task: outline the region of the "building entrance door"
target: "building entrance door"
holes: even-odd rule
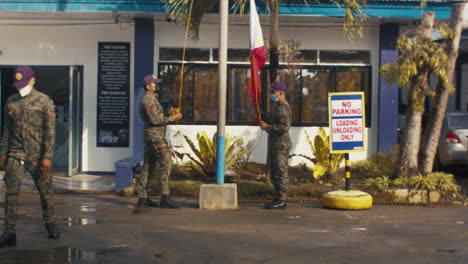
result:
[[[81,111],[82,79],[82,74],[83,70],[82,66],[32,66],[36,79],[35,89],[46,94],[52,99],[55,105],[56,117],[56,139],[55,150],[53,162],[53,172],[57,174],[70,176],[79,173],[81,164],[81,148],[82,122]],[[8,97],[16,93],[16,89],[12,87],[14,70],[16,66],[0,66],[0,89],[1,107],[2,113]],[[3,117],[1,123],[3,129]]]

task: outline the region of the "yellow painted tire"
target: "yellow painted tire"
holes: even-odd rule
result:
[[[372,207],[372,196],[364,192],[350,190],[352,191],[336,191],[330,192],[324,195],[320,201],[320,204],[324,207],[338,209],[355,210],[368,209]]]

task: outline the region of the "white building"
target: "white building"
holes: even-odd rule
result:
[[[144,90],[141,84],[144,76],[153,73],[164,79],[162,102],[165,106],[178,105],[180,65],[185,33],[183,26],[167,20],[168,16],[163,4],[157,1],[114,1],[58,0],[54,1],[0,1],[0,77],[2,109],[7,97],[16,91],[11,88],[13,68],[17,65],[31,65],[37,74],[37,88],[51,96],[57,107],[57,145],[54,166],[70,173],[114,173],[114,162],[129,156],[141,158],[143,153],[142,122],[138,115],[138,105]],[[342,32],[343,10],[327,4],[298,7],[286,1],[280,8],[280,39],[300,41],[302,57],[298,67],[291,70],[284,64],[279,78],[288,84],[290,91],[288,100],[293,109],[293,127],[290,132],[294,144],[291,153],[313,155],[305,139],[305,131],[313,138],[319,126],[328,126],[327,92],[336,91],[362,91],[366,93],[368,152],[352,154],[351,159],[362,159],[373,153],[390,149],[397,139],[398,89],[387,85],[379,76],[379,66],[398,57],[395,45],[400,28],[412,26],[420,16],[417,2],[399,1],[370,1],[366,11],[369,17],[364,24],[364,38],[350,42]],[[217,61],[219,30],[219,15],[210,13],[203,21],[198,42],[188,41],[182,102],[183,120],[177,125],[169,125],[166,137],[174,145],[184,144],[184,139],[177,132],[193,137],[203,130],[211,136],[216,130],[217,96]],[[248,70],[248,15],[231,14],[229,28],[227,120],[227,134],[244,137],[252,150],[251,161],[265,163],[267,136],[255,123],[255,112],[248,102],[246,81]],[[447,19],[450,15],[450,2],[430,1],[425,10],[436,12],[436,18]],[[268,38],[268,17],[259,1],[259,10],[265,38]],[[268,74],[266,69],[262,74],[263,86],[268,85]],[[294,158],[289,163],[296,164],[305,160]]]

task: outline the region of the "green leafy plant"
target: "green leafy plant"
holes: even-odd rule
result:
[[[314,163],[314,165],[311,169],[314,178],[318,179],[324,176],[330,177],[334,175],[342,162],[344,158],[344,154],[331,154],[329,144],[329,137],[326,133],[324,129],[320,127],[317,134],[312,142],[309,136],[306,131],[306,140],[310,147],[312,151],[315,158],[310,157],[306,155],[300,154],[294,154],[290,156],[299,156],[307,159]]]
[[[387,176],[380,176],[382,177],[370,178],[366,179],[364,182],[364,186],[369,190],[374,193],[379,192],[381,192],[388,189],[392,186],[392,180]]]
[[[409,177],[397,177],[393,182],[394,187],[399,188],[410,188],[411,186],[412,179]]]
[[[399,149],[399,145],[396,145],[391,151],[383,153],[384,152],[379,152],[374,154],[368,159],[355,162],[352,163],[351,167],[351,171],[365,174],[370,177],[375,177],[385,175],[393,175],[396,164],[398,157]]]
[[[421,190],[435,190],[437,185],[436,178],[431,174],[425,176],[421,174],[419,174],[416,176],[411,178],[411,188]]]
[[[196,171],[208,179],[213,179],[216,171],[217,133],[215,133],[210,139],[206,132],[197,133],[198,147],[188,136],[184,135],[184,137],[196,157],[194,157],[189,153],[182,153],[189,158],[191,162],[187,163],[187,167]],[[225,140],[225,170],[235,169],[242,157],[248,150],[241,138],[237,137],[233,137],[226,133]]]
[[[460,186],[456,184],[454,176],[452,174],[441,172],[435,172],[430,174],[436,184],[436,189],[442,191],[452,192],[456,193],[460,191]]]

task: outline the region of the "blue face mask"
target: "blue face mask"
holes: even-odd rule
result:
[[[276,96],[275,94],[271,94],[270,97],[271,101],[276,102],[279,100]]]

